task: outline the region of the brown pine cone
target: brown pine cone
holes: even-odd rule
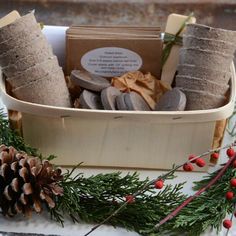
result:
[[[0,206],[4,215],[12,217],[18,213],[21,213],[27,216],[30,216],[32,211],[39,213],[42,211],[44,202],[50,208],[54,208],[55,204],[54,200],[56,195],[63,195],[63,188],[58,184],[63,178],[61,169],[56,169],[46,160],[42,161],[39,157],[28,156],[25,152],[18,152],[15,148],[2,145],[0,147]]]

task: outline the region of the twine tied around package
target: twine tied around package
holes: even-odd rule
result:
[[[175,35],[167,33],[164,34],[164,40],[165,48],[163,49],[161,63],[162,64],[161,66],[163,67],[169,56],[172,48],[174,45],[178,45],[182,46],[182,37],[179,36],[182,31],[186,25],[186,24],[190,19],[190,18],[194,16],[194,14],[192,11],[189,16],[185,19],[180,28]]]

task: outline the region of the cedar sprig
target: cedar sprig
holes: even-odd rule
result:
[[[236,169],[231,166],[225,171],[223,176],[218,180],[217,184],[212,185],[209,189],[196,198],[184,208],[183,208],[181,212],[175,219],[175,224],[174,228],[176,229],[180,228],[189,233],[189,235],[197,236],[209,228],[214,228],[219,232],[221,228],[222,222],[226,215],[232,213],[234,208],[235,200],[231,201],[226,200],[225,193],[230,190],[229,181],[234,177],[236,177]],[[202,188],[218,174],[220,170],[210,174],[201,181],[195,183],[194,190],[198,190]],[[236,193],[234,189],[232,190]]]
[[[138,190],[142,186],[148,183],[149,179],[140,180],[137,173],[122,176],[119,172],[116,173],[104,174],[100,174],[86,178],[81,174],[75,177],[71,177],[65,176],[64,180],[61,184],[64,190],[64,195],[57,198],[56,208],[50,210],[52,218],[62,223],[63,221],[62,212],[67,212],[69,217],[71,217],[73,221],[82,221],[90,223],[98,223],[104,220],[113,212],[118,209],[123,202],[126,195]],[[120,226],[144,234],[156,221],[161,219],[165,214],[169,212],[185,199],[186,196],[181,192],[183,184],[179,184],[174,186],[168,185],[161,191],[156,190],[151,187],[148,190],[136,197],[135,203],[129,205],[115,216],[110,219],[108,223],[114,226]]]
[[[0,144],[4,144],[7,146],[13,146],[15,149],[23,151],[27,153],[28,155],[39,156],[39,154],[36,148],[31,147],[31,146],[26,144],[23,138],[10,128],[10,125],[6,115],[4,113],[3,109],[0,109]]]
[[[54,155],[50,155],[47,157],[43,157],[42,155],[37,148],[31,147],[30,145],[26,144],[24,139],[15,131],[10,128],[10,124],[6,114],[5,114],[3,109],[0,109],[0,144],[3,144],[7,146],[13,146],[16,150],[25,152],[29,155],[36,156],[42,159],[46,159],[50,161],[56,158],[56,156]]]

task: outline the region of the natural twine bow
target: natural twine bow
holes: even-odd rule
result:
[[[182,31],[186,25],[186,24],[190,19],[190,18],[194,16],[194,15],[193,11],[184,21],[181,26],[177,33],[175,35],[167,33],[164,34],[164,40],[165,48],[163,49],[162,56],[162,67],[163,67],[169,56],[172,48],[175,45],[181,45],[182,47],[182,37],[179,36],[179,35]]]

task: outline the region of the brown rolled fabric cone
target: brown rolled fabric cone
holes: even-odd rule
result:
[[[58,70],[59,66],[58,61],[56,56],[53,57],[48,59],[31,67],[24,71],[20,73],[13,77],[7,78],[7,80],[13,89],[24,85],[31,82],[42,78],[46,76],[47,74],[52,73]]]
[[[31,55],[33,56],[28,56],[22,59],[17,61],[16,63],[8,65],[7,67],[2,68],[3,73],[8,77],[13,77],[19,73],[20,73],[37,64],[46,60],[54,57],[54,56],[51,51],[45,50],[47,51],[43,51],[37,54]]]
[[[0,55],[7,52],[8,51],[12,49],[18,45],[22,45],[28,42],[30,42],[36,38],[41,36],[42,34],[42,32],[40,27],[38,24],[34,26],[32,26],[32,30],[31,33],[25,34],[16,35],[15,37],[9,39],[4,41],[5,42],[0,43]]]
[[[41,104],[62,107],[71,107],[70,95],[69,94],[64,77],[63,71],[61,69],[57,71],[52,73],[51,73],[45,77],[40,80],[37,80],[12,90],[13,95],[17,98],[24,101]]]
[[[49,45],[47,40],[45,36],[44,35],[40,35],[42,36],[38,37],[31,41],[26,44],[20,45],[16,45],[16,47],[10,50],[6,53],[1,55],[0,58],[0,66],[5,67],[9,65],[9,64],[13,64],[17,62],[17,61],[29,56],[31,56],[35,54],[37,54],[43,51],[47,51],[51,53],[52,56],[53,54],[52,47]]]
[[[182,65],[178,65],[177,71],[179,76],[187,76],[199,78],[203,80],[207,80],[223,85],[221,84],[225,85],[228,84],[231,74],[229,70],[227,71],[220,71],[216,69],[212,69],[204,67],[201,67],[190,64],[180,64]]]
[[[229,85],[223,85],[212,82],[208,80],[203,80],[198,78],[187,76],[181,76],[177,75],[176,78],[176,85],[177,87],[181,87],[185,89],[195,90],[208,92],[215,95],[225,95],[229,88]]]
[[[202,66],[213,69],[218,68],[222,69],[224,71],[228,71],[233,60],[233,55],[229,54],[225,54],[206,50],[192,49],[183,48],[181,49],[180,50],[180,64],[193,64],[197,66]]]
[[[218,108],[224,105],[226,101],[226,99],[224,96],[218,95],[214,95],[210,93],[201,91],[190,90],[186,89],[180,88],[185,94],[187,99],[186,108],[186,110],[201,110]]]
[[[33,12],[30,13],[25,15],[18,19],[12,23],[1,28],[0,29],[0,43],[11,38],[13,38],[21,34],[21,35],[28,34],[32,31],[32,29],[37,23]]]
[[[185,35],[184,34],[183,41],[184,48],[189,48],[205,50],[214,51],[226,54],[234,54],[236,48],[235,44],[230,43],[227,41],[222,41],[218,40],[210,39],[197,38],[193,36],[189,36]]]
[[[236,31],[227,30],[223,29],[210,27],[205,25],[197,24],[187,24],[185,34],[188,35],[195,36],[201,38],[207,38],[212,39],[226,41],[235,44],[236,42]]]

